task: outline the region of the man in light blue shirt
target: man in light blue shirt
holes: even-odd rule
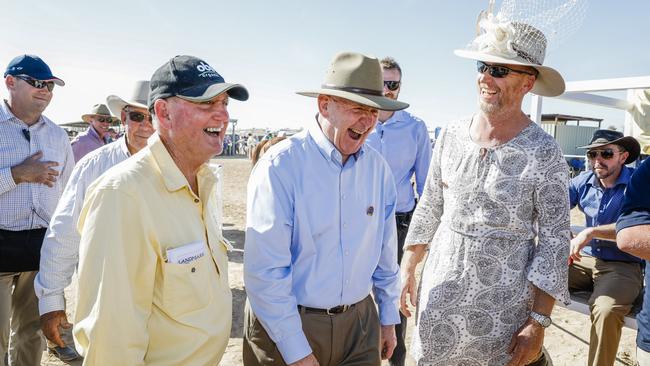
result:
[[[368,136],[367,144],[379,152],[387,162],[390,167],[394,177],[397,191],[396,211],[398,263],[402,260],[403,246],[416,202],[411,178],[415,177],[418,198],[422,194],[432,154],[432,149],[426,125],[422,120],[405,111],[379,111],[378,122],[373,132]],[[383,76],[383,93],[385,97],[396,100],[401,89],[402,69],[393,58],[387,57],[381,60]],[[406,355],[405,339],[407,324],[407,318],[400,313],[401,323],[396,325],[397,344],[389,365],[404,366]]]
[[[344,365],[353,364],[378,365],[391,355],[396,343],[394,325],[398,323],[399,271],[397,263],[395,214],[396,192],[390,168],[376,151],[362,145],[374,127],[379,110],[399,110],[409,105],[383,96],[381,68],[377,59],[354,53],[341,53],[332,61],[321,90],[299,94],[318,98],[318,114],[308,129],[274,146],[263,155],[252,171],[248,187],[247,227],[244,260],[244,278],[250,306],[246,307],[243,359],[245,365]],[[369,296],[372,289],[375,301]]]

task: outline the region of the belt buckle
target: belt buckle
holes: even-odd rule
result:
[[[340,305],[332,308],[326,309],[326,313],[329,315],[333,315],[345,312],[349,309],[350,306],[346,304],[347,305]],[[340,311],[336,311],[339,310],[340,308]]]

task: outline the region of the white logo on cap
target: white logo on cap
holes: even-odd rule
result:
[[[201,61],[199,65],[195,66],[200,73],[198,76],[203,77],[219,77],[220,75],[209,65]]]

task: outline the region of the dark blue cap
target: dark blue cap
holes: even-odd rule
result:
[[[63,86],[65,85],[64,81],[54,76],[49,67],[39,56],[25,54],[16,57],[10,62],[4,74],[4,78],[8,75],[26,75],[38,80],[47,81],[52,81],[59,86]]]
[[[210,100],[225,91],[231,98],[242,101],[248,100],[249,95],[247,90],[243,85],[226,83],[222,76],[203,60],[193,56],[182,55],[174,57],[155,71],[151,78],[150,85],[151,89],[148,104],[149,110],[153,109],[154,102],[158,99],[164,99],[174,96],[194,102],[201,102]]]

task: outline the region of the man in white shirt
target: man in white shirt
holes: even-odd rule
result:
[[[5,84],[10,98],[0,103],[0,173],[0,360],[8,353],[9,365],[40,365],[43,339],[39,332],[39,319],[33,281],[38,268],[41,245],[52,214],[74,165],[74,159],[66,132],[42,114],[51,101],[55,84],[63,87],[64,82],[53,75],[48,65],[39,57],[31,55],[20,55],[10,62],[4,74]]]
[[[78,357],[76,351],[62,340],[59,327],[70,329],[65,310],[64,288],[68,286],[78,262],[80,236],[77,230],[77,223],[88,186],[108,169],[126,159],[146,146],[147,140],[154,131],[151,116],[146,106],[149,90],[149,81],[138,81],[135,86],[132,98],[126,101],[113,94],[106,99],[112,114],[121,116],[121,121],[126,130],[124,136],[112,144],[108,144],[86,155],[75,166],[70,179],[56,208],[42,246],[40,269],[34,282],[41,318],[41,328],[46,338],[58,347],[51,349],[61,360],[71,360]]]

